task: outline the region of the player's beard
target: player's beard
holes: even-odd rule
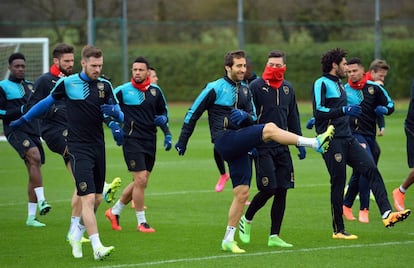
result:
[[[73,73],[73,69],[66,70],[62,68],[59,66],[59,70],[66,76],[72,75]]]
[[[100,74],[100,72],[96,72],[94,71],[90,72],[87,70],[85,70],[85,72],[90,79],[93,80],[97,80]]]
[[[239,73],[231,71],[230,75],[230,79],[235,82],[239,82],[243,80],[244,78],[244,73]]]
[[[336,72],[337,76],[341,79],[345,78],[347,76],[345,71],[341,70],[343,69],[338,68],[338,70]]]
[[[144,79],[140,78],[134,77],[134,81],[138,84],[139,84],[143,83],[146,79],[147,78],[142,78]]]

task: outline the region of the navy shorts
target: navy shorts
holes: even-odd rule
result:
[[[252,165],[250,157],[247,153],[264,142],[262,136],[264,125],[260,124],[261,125],[254,125],[237,130],[229,130],[214,139],[214,147],[227,163],[228,163],[231,180],[232,180],[233,188],[239,185],[250,185],[252,173]]]
[[[78,195],[82,196],[93,193],[102,194],[105,180],[106,163],[105,165],[105,149],[104,144],[93,144],[69,143],[68,146],[69,156],[72,170],[75,180]]]
[[[284,188],[282,189],[294,188],[294,172],[292,160],[290,152],[288,146],[280,146],[276,147],[270,147],[260,148],[258,151],[258,155],[255,159],[256,177],[256,182],[258,190],[263,191],[268,191],[273,190],[277,188]]]
[[[124,159],[129,171],[133,172],[146,170],[151,172],[154,166],[155,162],[155,153],[156,147],[155,142],[143,142],[135,138],[125,138],[123,146],[123,151]]]
[[[410,168],[414,168],[414,132],[406,127],[405,126],[406,142],[406,148],[408,167]]]
[[[39,151],[41,160],[41,163],[44,164],[45,162],[45,156],[44,151],[40,137],[33,135],[27,133],[22,131],[17,130],[10,133],[7,137],[8,141],[11,145],[18,153],[22,159],[25,159],[25,155],[28,150],[33,147],[37,147]]]
[[[68,132],[67,128],[60,127],[56,127],[47,130],[42,133],[42,137],[45,141],[49,149],[53,152],[60,154],[63,158],[66,165],[69,161],[69,158],[67,146],[67,136]]]

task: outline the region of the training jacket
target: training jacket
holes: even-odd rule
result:
[[[373,82],[368,80],[363,88],[360,90],[352,88],[348,82],[345,86],[347,97],[348,105],[360,105],[362,110],[361,116],[357,117],[350,117],[350,122],[351,132],[359,134],[369,136],[376,136],[376,128],[377,116],[374,110],[378,106],[383,106],[387,107],[388,111],[386,115],[391,115],[394,111],[394,103],[385,88]]]
[[[212,143],[214,143],[214,139],[228,130],[236,130],[246,126],[254,124],[257,118],[255,108],[252,99],[251,92],[245,82],[234,82],[226,76],[224,77],[209,83],[205,87],[189,109],[186,114],[179,139],[180,143],[187,144],[188,140],[193,132],[197,121],[206,109],[208,113],[208,119]],[[235,124],[230,121],[230,115],[232,110],[237,108],[246,111],[249,115],[247,119],[242,122],[240,126]]]
[[[10,122],[19,118],[27,111],[27,102],[29,98],[33,92],[33,84],[26,80],[20,80],[14,77],[15,76],[10,76],[9,79],[4,80],[0,81],[0,119],[3,119],[3,128],[6,138],[12,131],[9,126]],[[34,120],[20,127],[19,130],[35,136],[40,136],[39,128],[38,124],[38,120]]]
[[[257,124],[273,122],[280,128],[294,133],[298,135],[302,136],[299,113],[294,90],[292,84],[285,79],[279,89],[275,89],[269,85],[261,78],[257,78],[248,86],[252,92],[253,100],[257,114]],[[271,142],[265,143],[260,147],[286,146],[273,141]]]
[[[407,115],[405,121],[405,127],[407,128],[414,133],[414,80],[413,80],[411,85],[411,89],[409,107],[407,113]]]
[[[325,74],[315,81],[313,85],[312,97],[313,109],[313,114],[315,118],[315,123],[316,133],[320,134],[326,131],[328,125],[333,125],[335,128],[335,132],[334,137],[351,137],[352,133],[349,124],[349,116],[346,116],[343,111],[343,107],[347,105],[347,98],[345,90],[341,80],[336,76],[329,74]]]
[[[118,99],[122,110],[125,116],[123,129],[125,133],[126,137],[137,138],[141,140],[150,140],[155,142],[157,129],[154,120],[156,115],[165,115],[168,119],[168,109],[165,97],[160,87],[154,84],[150,84],[146,91],[144,92],[134,87],[130,81],[114,89],[114,93]],[[167,134],[163,129],[165,135],[170,134],[168,127],[166,127]]]
[[[53,129],[57,127],[62,128],[62,127],[67,128],[66,104],[64,99],[60,99],[55,101],[51,108],[42,116],[40,125],[42,134],[48,130]],[[28,104],[29,108],[31,107],[41,100],[49,95],[52,89],[60,78],[56,76],[49,72],[47,72],[38,78],[35,82],[34,87],[35,91],[29,99]]]

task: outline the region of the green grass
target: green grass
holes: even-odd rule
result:
[[[289,191],[286,211],[281,234],[284,240],[295,245],[291,249],[267,248],[267,239],[270,227],[269,211],[270,202],[257,213],[253,223],[251,244],[240,246],[247,250],[246,254],[238,255],[222,252],[219,247],[225,231],[228,209],[232,198],[231,183],[227,184],[223,192],[217,193],[213,190],[219,175],[213,159],[213,147],[210,140],[206,117],[202,117],[190,141],[185,156],[179,157],[175,151],[165,152],[162,148],[162,136],[160,132],[157,159],[146,193],[147,220],[158,231],[152,235],[137,232],[134,211],[128,206],[121,215],[122,232],[113,232],[103,213],[110,205],[103,202],[97,213],[97,218],[101,240],[106,245],[115,245],[116,251],[103,262],[94,261],[90,244],[84,244],[84,258],[75,260],[71,254],[71,248],[64,239],[70,223],[70,201],[74,186],[59,156],[46,149],[47,161],[42,168],[46,198],[53,208],[50,214],[37,217],[48,226],[38,229],[25,226],[27,210],[27,174],[22,161],[8,143],[0,142],[0,202],[1,212],[0,231],[1,267],[239,267],[275,267],[279,265],[287,267],[408,267],[414,260],[412,253],[414,249],[414,215],[391,229],[384,228],[376,203],[371,204],[370,223],[345,222],[347,230],[360,236],[356,241],[339,241],[331,239],[332,231],[330,216],[329,179],[323,160],[319,154],[309,149],[305,160],[299,161],[296,156],[297,150],[291,147],[295,168],[296,188]],[[401,183],[409,171],[406,163],[405,142],[403,127],[407,104],[404,100],[397,105],[397,112],[386,119],[386,135],[378,138],[382,151],[379,165],[391,199],[391,190]],[[122,178],[124,187],[131,179],[123,160],[121,148],[116,146],[107,129],[107,180],[118,176]],[[183,117],[188,105],[171,104],[170,108],[172,133],[174,143],[179,133]],[[310,115],[311,103],[300,103],[303,126]],[[406,199],[406,207],[414,207],[414,196],[409,189]],[[315,136],[313,131],[304,129],[305,136]],[[253,179],[251,196],[257,191]],[[356,215],[359,205],[357,200],[353,208]]]

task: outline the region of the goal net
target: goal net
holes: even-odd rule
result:
[[[0,63],[1,79],[7,79],[9,74],[8,67],[8,58],[12,53],[19,52],[25,55],[26,61],[26,73],[25,78],[30,81],[34,82],[40,75],[48,71],[49,67],[49,42],[48,38],[0,38]]]
[[[24,55],[26,59],[25,79],[34,82],[39,76],[49,70],[49,38],[0,38],[0,80],[7,79],[10,73],[8,69],[8,59],[11,54],[16,52],[20,52]],[[1,136],[3,131],[2,120],[0,120],[0,136]],[[0,137],[1,141],[2,137]]]

